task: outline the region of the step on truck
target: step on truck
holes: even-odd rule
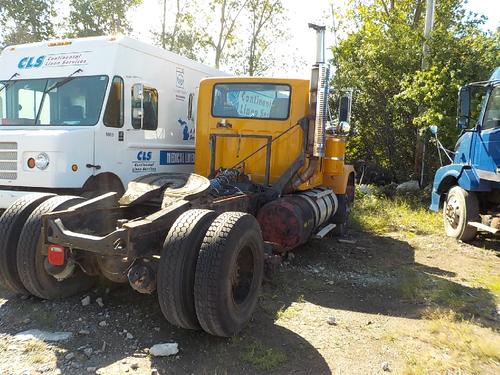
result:
[[[235,336],[249,320],[256,306],[263,277],[270,273],[284,255],[315,236],[321,238],[330,233],[343,234],[354,197],[354,168],[345,163],[345,147],[349,126],[351,93],[340,96],[339,118],[334,121],[327,122],[329,91],[329,67],[324,61],[324,27],[309,25],[317,31],[318,52],[310,80],[260,77],[230,77],[206,78],[200,81],[196,120],[195,173],[154,173],[133,179],[123,195],[113,191],[88,199],[72,196],[57,196],[35,205],[29,216],[21,210],[12,219],[21,229],[18,243],[13,235],[4,237],[12,244],[9,256],[11,260],[9,276],[22,292],[48,299],[64,297],[88,288],[98,275],[116,282],[129,284],[139,293],[157,293],[162,312],[170,324],[188,329],[201,329],[215,336]],[[12,224],[0,224],[0,229],[7,233]]]
[[[110,36],[45,42],[5,47],[0,56],[0,210],[4,210],[17,199],[31,192],[93,196],[109,191],[124,192],[128,182],[141,175],[164,172],[192,172],[194,167],[194,116],[196,112],[196,91],[200,80],[205,77],[225,75],[224,73],[156,47],[125,37]]]
[[[472,241],[479,230],[496,234],[500,231],[500,76],[500,67],[498,67],[488,81],[470,83],[460,88],[458,99],[458,120],[457,125],[462,131],[460,136],[455,146],[454,155],[448,155],[451,163],[438,169],[435,175],[432,192],[432,200],[430,209],[437,212],[442,208],[445,232],[448,236],[464,241]],[[477,98],[481,98],[480,104]]]

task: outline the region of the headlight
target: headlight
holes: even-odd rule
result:
[[[48,155],[45,153],[39,153],[35,158],[35,165],[38,169],[43,170],[45,170],[48,166],[50,161]]]

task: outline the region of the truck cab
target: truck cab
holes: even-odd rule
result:
[[[472,240],[480,230],[496,233],[500,230],[500,223],[498,207],[500,202],[500,68],[499,66],[488,81],[472,83],[461,88],[459,92],[458,125],[462,132],[455,146],[455,153],[451,164],[441,167],[436,173],[433,186],[431,210],[437,211],[443,206],[444,227],[448,235],[464,241]],[[482,94],[482,99],[476,121],[472,124],[473,113],[476,109],[471,104],[473,92]]]
[[[92,196],[104,191],[123,192],[129,181],[144,174],[166,172],[192,172],[194,165],[194,152],[196,101],[197,88],[200,79],[210,76],[226,74],[161,49],[124,37],[109,36],[45,42],[6,47],[0,57],[0,210],[5,209],[17,198],[31,192],[48,192]]]

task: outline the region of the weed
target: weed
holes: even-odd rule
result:
[[[378,197],[374,195],[368,196],[365,195],[356,201],[351,216],[354,225],[360,229],[376,233],[393,232],[397,231],[402,232],[413,238],[416,234],[428,234],[441,233],[442,229],[442,221],[440,215],[429,211],[423,204],[410,201],[401,198],[391,199]]]
[[[424,275],[418,272],[413,268],[403,268],[401,271],[401,275],[399,279],[399,289],[402,297],[406,299],[414,301],[416,300],[421,299],[423,290],[425,286],[426,282]]]
[[[48,347],[46,343],[42,341],[34,339],[32,339],[23,344],[24,352],[31,353],[37,353],[44,352],[47,348]]]
[[[453,311],[459,319],[475,317],[490,319],[492,313],[495,309],[494,297],[487,288],[472,288],[457,282],[429,274],[417,267],[406,267],[398,271],[398,283],[396,287],[402,298],[409,300],[416,303],[424,303],[432,309],[441,309]]]
[[[282,320],[289,320],[295,318],[299,313],[302,309],[302,307],[298,303],[294,302],[287,308],[286,309],[284,305],[276,312],[275,321]]]
[[[478,277],[475,281],[488,289],[494,294],[498,304],[499,302],[500,304],[500,276],[496,275],[485,275]]]
[[[260,343],[255,342],[247,347],[241,358],[244,361],[259,369],[268,371],[275,369],[282,365],[286,361],[287,357],[285,353],[279,349],[273,348],[266,348]]]

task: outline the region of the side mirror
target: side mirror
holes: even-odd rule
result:
[[[467,129],[469,126],[470,114],[471,86],[464,86],[460,88],[458,98],[458,107],[457,116],[458,118],[457,123],[457,127],[461,129]]]
[[[342,135],[348,135],[350,131],[351,128],[349,123],[345,121],[340,121],[337,126],[336,131],[337,134]]]
[[[339,123],[345,122],[348,123],[350,122],[351,108],[351,95],[344,95],[340,98],[339,109],[339,118],[338,116]]]
[[[144,94],[144,85],[141,83],[137,83],[132,86],[132,127],[135,129],[143,129],[143,117],[144,112],[143,108]]]

